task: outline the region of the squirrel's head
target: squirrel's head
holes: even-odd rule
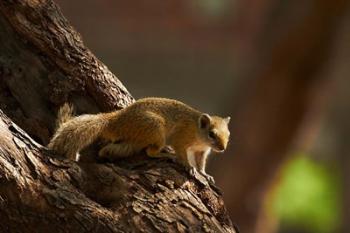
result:
[[[226,148],[229,140],[230,132],[228,128],[229,120],[230,122],[230,117],[223,118],[221,117],[215,116],[211,116],[205,113],[200,116],[198,121],[200,132],[200,134],[202,138],[205,142],[207,144],[216,152],[223,152]]]

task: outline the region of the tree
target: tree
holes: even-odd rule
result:
[[[117,109],[124,107],[133,102],[133,98],[122,84],[84,45],[79,34],[72,28],[55,3],[50,0],[15,0],[0,2],[0,145],[0,228],[8,232],[144,232],[235,232],[227,213],[219,190],[213,185],[209,184],[203,176],[190,177],[181,166],[164,159],[149,159],[142,155],[121,161],[117,164],[103,163],[79,163],[55,156],[42,145],[46,145],[54,130],[55,114],[59,106],[67,101],[71,102],[77,107],[77,111],[87,113]]]

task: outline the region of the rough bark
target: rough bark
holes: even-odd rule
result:
[[[0,111],[0,178],[1,182],[0,193],[0,229],[4,229],[8,232],[175,232],[235,232],[228,217],[220,195],[207,182],[203,177],[190,178],[181,166],[166,160],[148,159],[140,155],[128,160],[120,161],[118,165],[107,163],[77,163],[73,161],[52,157],[46,149],[33,141],[30,137]]]
[[[165,159],[150,159],[142,154],[116,163],[78,163],[62,158],[55,157],[39,143],[46,144],[53,131],[57,108],[64,102],[70,101],[78,108],[78,112],[90,112],[105,111],[123,107],[133,102],[133,98],[119,81],[83,44],[81,38],[62,15],[57,6],[50,0],[15,0],[0,2],[0,109],[0,208],[0,228],[8,232],[235,232],[227,213],[219,190],[215,186],[211,185],[200,175],[192,177],[179,165]]]
[[[47,143],[54,126],[54,120],[57,107],[68,100],[76,105],[79,112],[97,112],[101,110],[105,111],[123,107],[131,103],[133,99],[121,82],[85,47],[79,34],[74,30],[63,16],[56,5],[51,1],[17,1],[0,1],[0,57],[1,91],[0,95],[1,107],[9,117],[26,130],[29,134],[41,142]]]

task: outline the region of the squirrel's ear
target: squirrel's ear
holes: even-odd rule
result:
[[[224,121],[227,123],[225,124],[229,124],[231,117],[227,117],[225,119],[224,117]]]
[[[211,120],[211,118],[209,114],[203,113],[199,118],[199,127],[202,129],[208,128],[210,124]]]

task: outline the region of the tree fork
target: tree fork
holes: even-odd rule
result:
[[[56,112],[58,107],[67,101],[74,103],[79,112],[91,112],[108,111],[124,107],[133,102],[133,98],[119,80],[84,45],[80,36],[70,25],[52,0],[0,0],[0,184],[0,228],[8,232],[178,232],[235,232],[226,210],[220,193],[216,187],[209,184],[203,176],[190,177],[182,167],[165,159],[151,159],[141,155],[119,161],[117,165],[109,163],[77,163],[51,154],[42,144],[46,144],[53,132]]]

